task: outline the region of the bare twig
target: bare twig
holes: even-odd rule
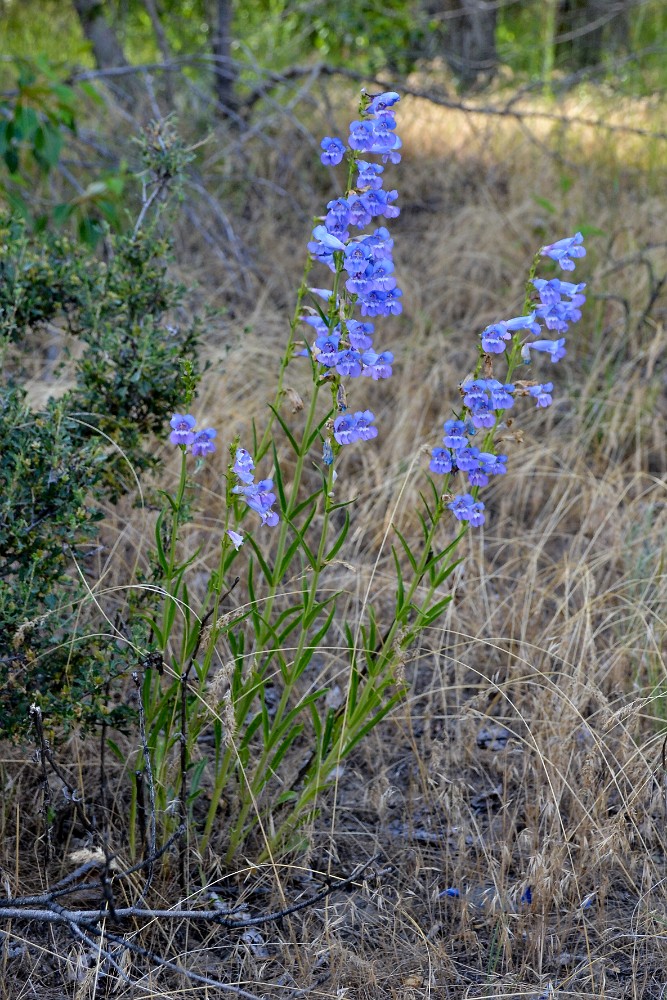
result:
[[[47,743],[44,735],[41,709],[34,703],[29,710],[35,729],[42,774],[43,799],[42,808],[45,829],[44,842],[44,860],[46,866],[50,863],[52,849],[49,813],[51,803],[51,796],[46,765]]]
[[[141,681],[137,672],[132,672],[132,678],[137,688],[138,696],[137,700],[139,721],[140,739],[144,761],[148,789],[149,803],[149,822],[147,847],[148,853],[146,866],[147,870],[146,881],[141,896],[145,896],[149,891],[153,878],[153,861],[155,857],[157,836],[156,827],[156,804],[154,780],[150,755],[147,740],[145,714],[142,697]]]
[[[134,226],[133,232],[133,236],[137,235],[149,210],[153,204],[164,192],[168,184],[168,178],[163,178],[156,182],[152,192],[147,198],[144,193],[142,200],[142,206]]]
[[[88,934],[75,922],[70,922],[69,928],[73,935],[81,940],[93,951],[102,956],[117,973],[123,981],[130,983],[131,980],[127,973],[123,970],[110,952],[104,948],[101,942],[97,942]]]
[[[165,910],[154,908],[146,908],[135,905],[115,908],[115,916],[117,923],[127,919],[164,920],[188,920],[205,923],[209,922],[226,928],[239,930],[280,921],[293,914],[314,906],[336,891],[342,890],[354,885],[362,874],[378,860],[379,856],[375,856],[357,868],[350,876],[336,879],[328,875],[327,885],[323,889],[303,900],[270,913],[236,920],[228,917],[218,909],[208,910],[188,910],[177,907]],[[0,920],[32,920],[67,925],[71,922],[89,929],[110,915],[105,908],[78,910],[67,909],[48,897],[47,892],[45,902],[36,908],[31,901],[36,897],[19,897],[0,902]]]
[[[177,972],[193,982],[209,985],[247,1000],[259,1000],[256,996],[240,987],[196,973],[135,943],[132,939],[109,931],[105,925],[111,918],[116,924],[126,920],[166,920],[206,922],[230,929],[242,929],[263,924],[282,921],[285,917],[316,905],[337,890],[342,890],[357,884],[359,878],[379,857],[375,856],[358,868],[352,875],[338,879],[328,876],[325,888],[303,900],[268,914],[236,920],[228,917],[219,910],[151,909],[134,906],[113,909],[81,910],[68,909],[55,901],[55,893],[47,893],[40,897],[19,897],[0,901],[0,919],[17,922],[31,921],[64,926],[77,938],[92,946],[127,982],[127,977],[104,942],[111,942],[145,959],[152,964]],[[34,900],[38,898],[44,899],[42,904],[35,906]],[[90,937],[98,939],[99,945],[95,947]]]
[[[508,117],[517,120],[544,120],[571,126],[575,125],[594,128],[613,133],[633,134],[663,140],[667,140],[667,133],[625,124],[611,123],[601,118],[590,118],[537,109],[515,107],[513,97],[504,104],[479,104],[407,85],[393,84],[394,88],[404,95],[419,98],[436,105],[473,115],[481,115],[493,117]],[[278,86],[292,80],[306,77],[314,81],[318,77],[339,76],[382,89],[387,88],[386,80],[368,76],[352,69],[322,63],[315,66],[296,66],[278,73],[266,72],[261,83],[243,102],[245,114],[259,100],[265,98],[267,88]],[[151,63],[78,73],[71,77],[71,82],[126,75],[130,73],[163,72],[198,63],[205,64],[215,62],[215,57],[207,55],[180,58],[167,63]]]

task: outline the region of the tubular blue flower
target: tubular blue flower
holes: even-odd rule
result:
[[[323,244],[327,250],[332,251],[340,250],[344,252],[347,246],[337,237],[331,234],[328,229],[323,225],[315,227],[312,234],[313,240],[318,244]]]
[[[333,166],[339,164],[342,160],[345,153],[345,145],[339,138],[325,137],[321,142],[321,147],[324,151],[321,155],[321,162],[325,165]]]
[[[381,190],[369,190],[364,192],[360,195],[360,199],[369,214],[372,218],[383,215],[387,206],[388,196],[387,191]]]
[[[548,407],[552,402],[553,383],[549,382],[548,383],[540,384],[530,387],[528,391],[530,396],[536,400],[536,407]]]
[[[305,348],[297,353],[297,355],[306,357],[311,356],[317,359],[319,363],[327,365],[334,365],[341,337],[339,324],[330,333],[324,321],[315,327],[318,332],[318,336],[310,350]]]
[[[244,449],[238,449],[232,469],[239,481],[231,492],[243,497],[247,505],[259,515],[264,525],[275,526],[279,521],[279,514],[271,509],[276,499],[273,491],[273,481],[269,479],[254,483],[254,463],[249,453]]]
[[[373,317],[387,314],[384,305],[389,293],[380,291],[375,289],[371,289],[364,296],[361,302],[361,315]]]
[[[398,190],[393,190],[386,193],[386,203],[384,207],[383,214],[385,218],[389,219],[398,217],[400,213],[400,208],[392,204],[398,197]]]
[[[392,352],[385,352],[378,354],[371,350],[364,352],[361,358],[363,365],[362,375],[377,380],[390,378],[392,375],[392,364],[394,360],[394,356]]]
[[[366,110],[368,114],[381,114],[386,112],[396,104],[400,99],[399,94],[395,92],[385,92],[373,97]]]
[[[365,242],[371,247],[373,256],[377,260],[384,258],[391,258],[394,243],[386,227],[380,227],[374,231],[372,235],[365,238]]]
[[[397,283],[395,277],[393,276],[394,266],[390,260],[383,259],[375,262],[372,266],[371,271],[368,277],[372,284],[374,290],[386,291],[390,291],[396,288]]]
[[[232,542],[237,552],[244,541],[243,536],[232,529],[228,529],[226,533]]]
[[[382,186],[382,180],[381,175],[385,169],[382,165],[362,160],[357,160],[358,175],[357,180],[357,188],[362,189],[366,188],[374,190],[379,190]]]
[[[351,122],[348,142],[351,148],[362,152],[371,152],[374,140],[374,132],[373,121],[366,119],[361,121],[355,121]]]
[[[254,462],[249,452],[245,449],[239,448],[236,452],[235,462],[232,468],[239,481],[247,485],[253,483],[254,479]]]
[[[355,275],[364,274],[368,265],[371,254],[371,249],[364,243],[360,241],[351,241],[345,248],[345,252],[344,269],[351,275]]]
[[[396,137],[395,133],[396,123],[393,115],[382,115],[373,122],[372,137],[372,143],[368,151],[378,154],[387,153],[394,148]]]
[[[494,379],[488,379],[486,387],[490,392],[490,401],[492,408],[496,410],[513,408],[514,403],[514,399],[512,395],[516,387],[512,384],[503,384]]]
[[[489,476],[485,473],[481,464],[479,464],[477,468],[473,469],[468,472],[468,480],[471,487],[482,487],[488,485],[489,481]]]
[[[529,330],[532,334],[537,335],[541,332],[540,324],[536,322],[536,313],[534,312],[529,315],[517,317],[511,319],[503,322],[506,328],[510,333],[525,329]]]
[[[533,280],[533,284],[538,292],[542,305],[551,306],[555,305],[561,301],[561,296],[565,295],[572,299],[575,295],[579,295],[586,287],[586,283],[579,283],[577,284],[556,279],[549,280],[537,278]]]
[[[323,452],[322,459],[325,465],[328,466],[332,465],[334,460],[334,456],[332,446],[330,440],[325,440],[323,443]]]
[[[432,451],[431,459],[429,465],[429,469],[436,474],[446,474],[452,471],[454,467],[451,450],[439,447],[435,447]]]
[[[367,266],[366,271],[357,275],[353,275],[346,280],[345,287],[351,294],[359,296],[363,302],[368,293],[373,290],[371,281],[366,272],[370,272],[371,268]]]
[[[549,354],[552,362],[556,362],[566,355],[565,342],[565,338],[555,340],[542,340],[525,344],[522,349],[522,357],[526,364],[530,362],[529,350],[535,350]]]
[[[478,406],[488,402],[488,396],[486,390],[486,380],[468,378],[461,386],[463,393],[463,401],[465,405],[474,410]]]
[[[540,253],[543,256],[547,256],[557,262],[565,270],[570,271],[575,269],[575,259],[583,258],[586,254],[586,249],[582,246],[583,240],[582,232],[577,232],[574,236],[560,240],[554,243],[541,248]]]
[[[562,333],[566,332],[570,324],[578,321],[581,317],[581,312],[578,307],[581,303],[580,299],[585,301],[585,296],[574,296],[570,302],[561,301],[550,306],[543,306],[537,309],[537,313],[544,321],[547,329],[556,331]]]
[[[488,424],[478,424],[474,419],[474,414],[489,409],[493,410],[510,409],[514,404],[513,394],[515,387],[511,384],[502,384],[496,379],[479,379],[466,382],[461,386],[464,391],[463,403],[471,409],[475,426],[493,426]]]
[[[482,465],[483,472],[487,475],[501,475],[506,474],[507,456],[502,454],[498,455],[488,452],[479,452],[478,457]]]
[[[400,298],[402,297],[403,293],[401,289],[396,287],[386,292],[385,307],[385,315],[401,315],[403,308]]]
[[[372,216],[364,200],[364,196],[354,195],[354,194],[349,197],[348,201],[350,214],[349,217],[349,224],[357,228],[361,229],[368,225],[372,220]]]
[[[362,352],[372,347],[372,336],[374,329],[373,323],[365,323],[349,319],[346,324],[349,342],[351,347]]]
[[[172,444],[189,446],[194,441],[195,435],[193,431],[196,424],[195,418],[191,414],[182,415],[175,412],[170,421],[170,425],[173,429],[169,439]]]
[[[339,444],[343,445],[352,443],[358,439],[356,427],[356,420],[353,414],[342,414],[334,419],[334,438]]]
[[[395,136],[395,140],[394,145],[390,151],[383,154],[382,159],[383,163],[390,162],[397,165],[401,160],[401,155],[398,151],[402,146],[402,142],[399,136]]]
[[[455,460],[458,468],[463,472],[469,473],[481,468],[480,451],[477,447],[466,446],[457,450],[455,454]]]
[[[343,376],[349,376],[355,378],[360,376],[362,372],[361,357],[360,353],[352,349],[339,352],[336,361],[336,371]]]
[[[272,508],[277,496],[272,492],[273,482],[270,478],[251,485],[235,487],[232,492],[242,495],[247,505],[260,516],[263,524],[274,527],[279,521],[279,515]]]
[[[471,494],[463,494],[465,495],[455,497],[453,501],[447,504],[448,508],[453,512],[456,519],[461,520],[469,521],[472,526],[479,526],[484,523],[485,518],[483,512],[485,508],[483,502],[475,501]]]
[[[329,232],[339,229],[345,229],[349,220],[349,207],[347,199],[340,197],[331,201],[327,205],[327,214],[325,217],[325,225]]]
[[[356,431],[360,440],[370,440],[378,436],[378,429],[373,424],[375,417],[371,410],[364,411],[357,411],[354,415],[356,426]]]
[[[318,363],[330,368],[336,367],[339,355],[339,348],[340,334],[332,334],[325,337],[318,337],[312,352]]]
[[[506,348],[506,342],[512,339],[505,322],[500,322],[486,327],[481,336],[482,348],[485,352],[490,353],[500,354],[504,352]]]
[[[216,447],[213,443],[213,438],[217,437],[217,431],[212,428],[205,428],[196,433],[190,446],[192,454],[203,457],[216,451]]]
[[[308,289],[312,294],[317,296],[328,302],[330,301],[333,293],[332,290],[312,287]]]
[[[307,247],[313,258],[329,266],[331,270],[335,271],[334,256],[335,251],[345,251],[346,245],[336,236],[330,233],[325,226],[318,226],[313,231],[313,240],[308,243]]]
[[[490,429],[494,427],[496,422],[496,413],[492,408],[490,403],[486,398],[476,404],[474,408],[471,408],[471,417],[474,427],[478,429]]]
[[[463,448],[467,447],[467,429],[466,425],[463,421],[451,419],[444,423],[445,436],[443,438],[443,443],[448,447],[454,450],[455,452]]]

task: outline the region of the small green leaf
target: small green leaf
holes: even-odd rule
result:
[[[344,523],[334,544],[325,557],[324,562],[328,563],[332,561],[340,550],[348,534],[350,523],[350,517],[349,512],[346,508]]]
[[[273,405],[269,404],[269,408],[273,413],[279,423],[290,443],[294,452],[298,456],[300,452],[299,446],[289,428],[279,412]],[[273,446],[275,453],[275,443]]]
[[[79,87],[94,103],[101,107],[106,105],[102,96],[90,82],[85,80],[77,82]]]
[[[408,543],[396,526],[393,526],[395,532],[398,537],[411,565],[413,572],[417,572],[417,562]]]
[[[532,198],[535,203],[541,207],[551,215],[555,215],[557,211],[556,207],[547,199],[537,195],[533,194]]]

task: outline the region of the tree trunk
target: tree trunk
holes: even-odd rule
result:
[[[105,69],[128,65],[121,45],[113,29],[104,15],[104,0],[73,0],[74,6],[86,38],[91,44],[96,63],[99,69]]]
[[[629,37],[629,7],[628,0],[560,0],[558,21],[557,44],[558,62],[576,70],[598,65],[602,58],[605,38],[615,43],[615,49]]]
[[[232,118],[236,117],[238,109],[238,103],[235,91],[236,73],[231,54],[233,7],[233,0],[215,0],[212,20],[214,27],[211,45],[213,54],[215,58],[214,71],[214,84],[216,97],[220,111],[224,115]]]
[[[438,6],[444,21],[444,29],[443,54],[449,66],[458,77],[463,88],[467,88],[475,84],[488,83],[495,74],[497,66],[497,59],[495,33],[496,33],[498,4],[492,0],[445,0]],[[432,3],[431,10],[437,5]]]

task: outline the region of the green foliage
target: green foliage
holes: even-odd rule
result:
[[[19,58],[33,59],[38,52],[50,65],[77,64],[93,66],[93,60],[88,54],[89,48],[83,37],[73,4],[67,0],[21,0],[21,2],[0,3],[0,35],[3,41],[3,53]],[[7,66],[0,63],[0,84],[3,90],[13,85],[13,73],[7,72]]]
[[[10,99],[5,101],[3,108],[3,120],[0,124],[0,153],[10,174],[16,174],[26,166],[25,160],[32,158],[39,170],[46,174],[58,163],[64,139],[61,129],[75,130],[75,93],[72,88],[61,83],[52,74],[43,60],[33,64],[25,60],[16,60],[17,72],[17,93]]]
[[[648,94],[667,85],[665,73],[664,40],[667,35],[667,11],[663,2],[656,0],[629,6],[626,24],[620,18],[603,24],[600,52],[595,54],[592,64],[588,64],[576,46],[583,47],[591,35],[572,19],[578,7],[564,13],[558,0],[542,0],[531,3],[510,3],[499,8],[496,38],[499,61],[511,69],[515,78],[550,81],[579,70],[597,70],[596,79],[611,79],[631,93]]]
[[[413,68],[425,25],[412,0],[365,0],[361,2],[322,0],[307,4],[296,4],[281,0],[261,0],[255,3],[238,5],[235,22],[236,37],[248,44],[262,61],[278,69],[287,68],[296,61],[301,62],[311,54],[335,65],[353,66],[363,72],[374,73],[387,66],[404,73]]]
[[[43,57],[34,60],[14,59],[16,74],[15,89],[0,98],[0,205],[4,199],[9,209],[33,230],[37,231],[71,222],[80,240],[94,246],[101,237],[106,225],[118,231],[122,226],[119,200],[124,190],[125,168],[101,173],[88,183],[86,177],[69,179],[78,187],[75,196],[62,200],[64,186],[52,183],[62,171],[62,153],[76,139],[78,118],[81,112],[81,91],[64,83]],[[85,93],[94,100],[98,97],[91,85],[85,85]]]
[[[0,225],[0,332],[4,361],[0,399],[2,459],[0,471],[0,684],[6,692],[0,707],[0,726],[5,734],[15,734],[26,724],[29,703],[39,701],[50,721],[91,720],[106,711],[103,701],[108,681],[137,661],[132,640],[120,646],[107,627],[97,628],[93,602],[86,606],[90,557],[99,539],[103,508],[136,486],[136,474],[155,465],[150,436],[161,429],[181,400],[179,372],[182,361],[188,359],[195,384],[198,378],[196,351],[199,333],[196,322],[180,329],[169,324],[170,313],[180,302],[182,291],[166,275],[167,244],[142,231],[131,237],[107,237],[107,262],[97,258],[89,247],[61,235],[29,234],[24,223],[5,219]],[[59,328],[82,345],[70,361],[71,387],[59,401],[50,400],[43,411],[32,409],[20,384],[26,353],[47,324]]]

